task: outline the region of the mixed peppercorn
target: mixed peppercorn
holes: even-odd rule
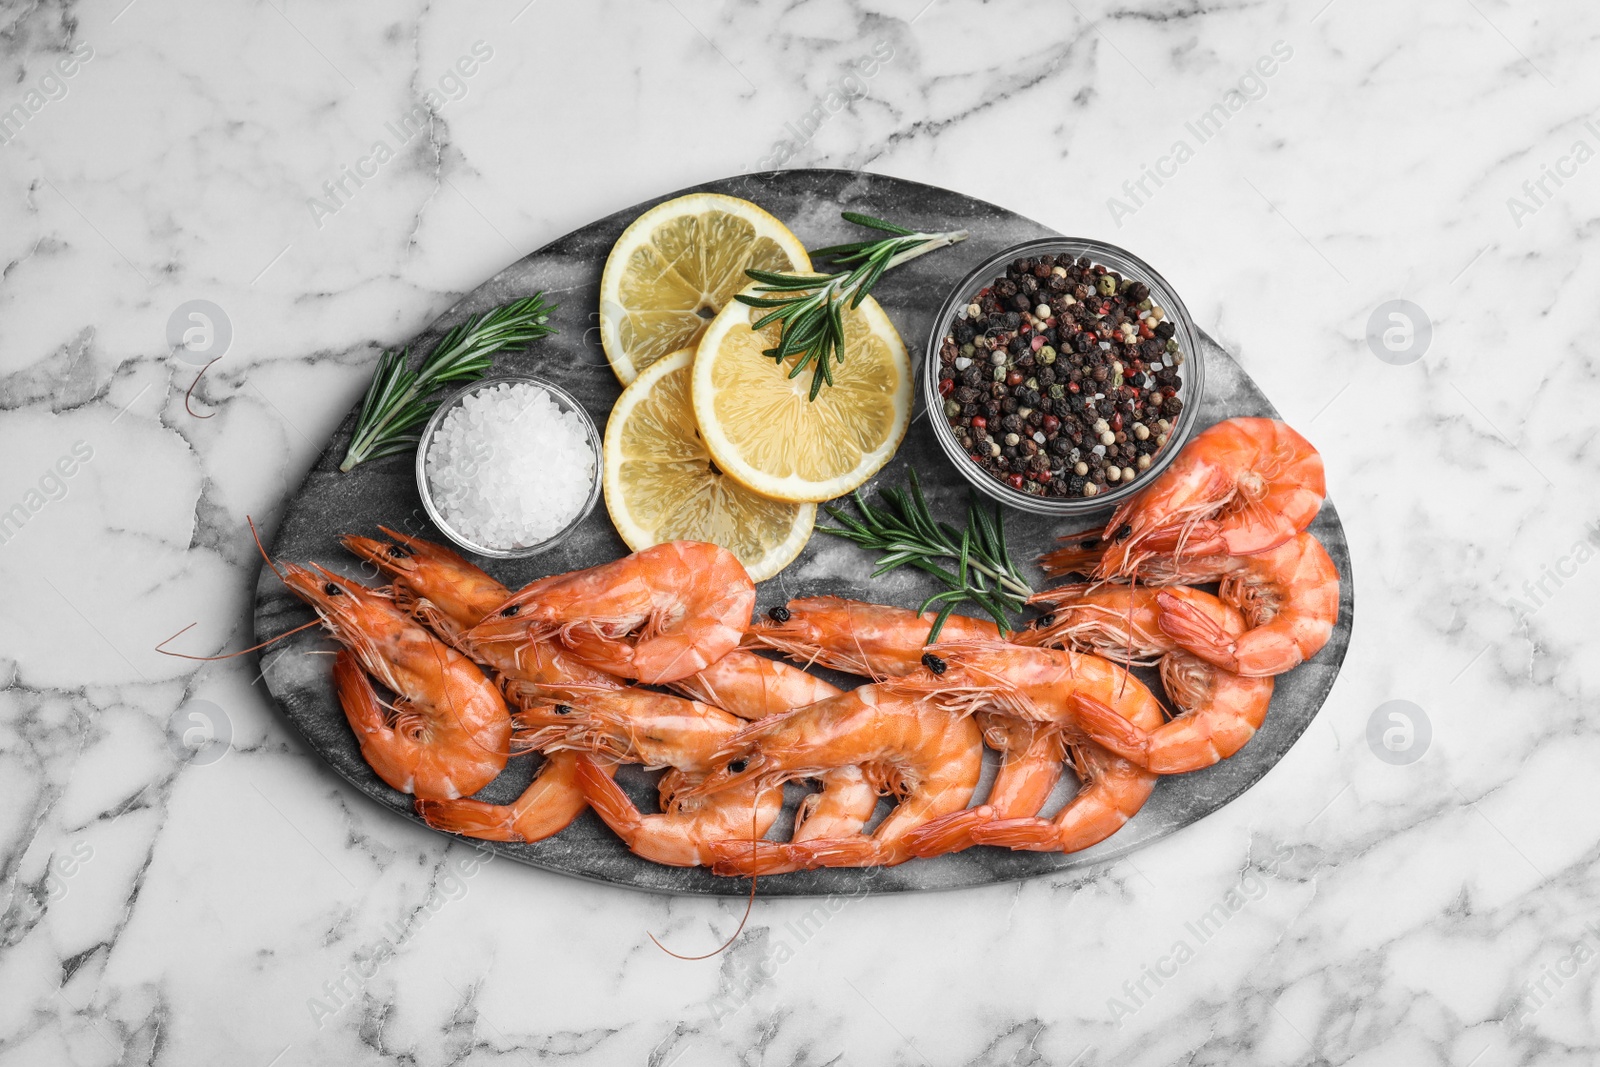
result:
[[[962,309],[941,343],[938,390],[951,431],[974,463],[1015,490],[1046,497],[1091,497],[1129,483],[1150,467],[1182,411],[1180,366],[1186,360],[1162,308],[1151,303],[1149,287],[1081,257],[1047,255],[1018,259]]]

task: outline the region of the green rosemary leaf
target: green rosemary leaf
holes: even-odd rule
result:
[[[845,211],[840,213],[844,219],[855,224],[899,235],[906,236],[913,235],[914,231],[880,219],[857,212]]]
[[[828,274],[817,273],[794,275],[748,268],[745,275],[757,283],[752,294],[739,294],[735,299],[766,312],[754,322],[757,330],[776,322],[781,324],[780,343],[763,353],[780,365],[791,359],[795,360],[787,376],[792,379],[808,368],[813,373],[809,394],[814,402],[824,385],[833,385],[835,364],[843,364],[845,348],[844,310],[857,308],[885,273],[905,261],[965,239],[968,232],[922,233],[856,212],[843,212],[844,219],[891,236],[818,249],[813,256],[835,259],[839,265],[851,268]],[[782,300],[764,295],[774,293],[793,293],[793,299]]]
[[[948,596],[951,605],[970,601],[1005,630],[1011,629],[1010,617],[1024,611],[1023,599],[1033,594],[1005,547],[1003,513],[998,506],[992,520],[974,497],[968,499],[967,524],[959,530],[934,518],[914,470],[908,473],[908,487],[883,486],[879,490],[880,505],[869,504],[858,490],[850,495],[856,516],[850,516],[841,508],[828,506],[824,509],[842,526],[818,526],[821,531],[846,538],[862,547],[879,552],[874,577],[908,565],[931,575],[945,587],[939,596]],[[954,563],[954,571],[940,564]]]
[[[936,617],[931,628],[928,636],[925,640],[925,645],[930,645],[935,643],[946,622],[956,606],[953,602],[945,605]]]

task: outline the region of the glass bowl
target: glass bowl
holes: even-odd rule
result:
[[[1204,366],[1196,329],[1183,302],[1167,281],[1145,262],[1121,248],[1091,239],[1062,237],[1036,240],[1005,248],[972,270],[952,291],[937,315],[922,368],[922,395],[935,436],[950,462],[977,491],[1006,505],[1037,514],[1084,517],[1107,512],[1148,485],[1172,461],[1192,434],[1204,388]],[[971,460],[950,427],[938,389],[942,339],[952,329],[959,308],[972,302],[979,291],[992,283],[1013,260],[1046,254],[1085,257],[1119,274],[1144,283],[1149,289],[1151,302],[1163,309],[1183,353],[1182,381],[1177,394],[1184,406],[1170,430],[1168,443],[1155,453],[1151,466],[1130,481],[1091,497],[1048,497],[1022,492],[998,480]]]
[[[455,544],[481,556],[500,559],[514,559],[531,557],[552,547],[569,535],[592,511],[600,496],[603,465],[602,438],[589,414],[569,392],[547,381],[527,376],[498,376],[475,381],[447,395],[427,422],[419,440],[415,461],[417,487],[424,507],[431,521]],[[534,386],[548,394],[562,412],[576,412],[584,429],[587,443],[593,458],[593,478],[586,500],[576,515],[562,530],[539,542],[507,548],[494,547],[479,544],[464,536],[450,525],[435,502],[426,467],[427,453],[445,417],[470,394],[501,384],[524,384]]]

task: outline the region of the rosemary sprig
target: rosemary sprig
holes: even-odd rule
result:
[[[345,472],[366,461],[404,452],[418,443],[421,427],[440,402],[431,395],[449,383],[481,379],[491,367],[494,353],[521,346],[557,331],[547,320],[557,306],[545,303],[542,292],[473,316],[449,330],[415,372],[408,368],[409,349],[384,351],[365,395],[355,431],[340,470]]]
[[[851,496],[859,517],[852,517],[839,508],[828,505],[825,510],[843,527],[818,527],[819,531],[842,537],[881,553],[873,578],[908,564],[931,575],[948,588],[924,601],[918,613],[940,608],[926,642],[934,642],[948,617],[960,603],[972,602],[993,618],[1004,633],[1012,628],[1009,617],[1023,611],[1024,600],[1034,593],[1020,574],[1007,546],[1002,507],[996,503],[992,516],[980,506],[975,496],[969,496],[966,526],[962,530],[934,519],[922,493],[915,469],[909,470],[909,491],[891,488],[880,489],[881,507],[868,504],[858,491]],[[954,561],[954,571],[941,561]]]
[[[755,294],[783,294],[787,296],[738,295],[739,302],[769,311],[752,325],[757,331],[774,321],[782,321],[779,344],[763,353],[780,364],[792,356],[797,357],[787,377],[793,378],[812,367],[810,398],[814,402],[824,384],[833,385],[832,366],[843,362],[845,337],[843,311],[856,308],[886,271],[917,257],[967,238],[966,230],[932,233],[914,231],[861,213],[845,211],[841,216],[849,222],[887,233],[892,236],[826,247],[811,254],[847,269],[828,274],[790,275],[749,268],[745,273],[757,283]]]

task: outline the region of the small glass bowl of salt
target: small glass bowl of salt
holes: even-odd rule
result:
[[[601,493],[602,439],[591,417],[570,393],[551,383],[529,377],[506,376],[479,380],[445,397],[421,434],[416,457],[416,479],[423,504],[431,520],[457,545],[489,558],[526,558],[554,546],[584,520],[594,507]]]

